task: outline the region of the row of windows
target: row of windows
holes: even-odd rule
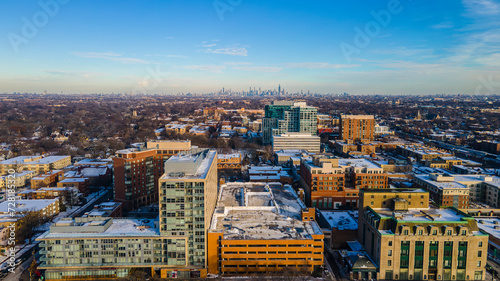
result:
[[[228,254],[226,255],[233,254],[240,254],[238,255],[247,254],[270,254],[268,255],[275,254],[311,254],[314,252],[308,251],[238,251],[226,251],[221,254]],[[316,252],[313,254],[322,254],[320,253],[316,253]]]

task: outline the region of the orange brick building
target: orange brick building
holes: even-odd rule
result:
[[[116,152],[117,157],[113,158],[115,185],[115,201],[123,204],[124,213],[125,212],[144,206],[156,203],[158,202],[158,183],[160,178],[164,172],[164,162],[174,155],[182,151],[188,151],[191,147],[191,141],[158,141],[156,142],[148,142],[145,149],[136,148],[120,150]]]
[[[374,140],[374,134],[375,120],[373,115],[341,115],[339,127],[342,139],[343,141],[350,140]]]
[[[208,235],[208,273],[217,274],[224,276],[253,275],[260,275],[294,271],[305,274],[310,274],[316,270],[320,270],[323,264],[324,236],[314,219],[315,215],[314,209],[309,209],[304,206],[290,186],[283,187],[280,183],[231,183],[221,186],[221,193]]]
[[[57,183],[57,187],[74,187],[78,189],[78,191],[86,196],[89,194],[89,179],[87,178],[65,178]]]
[[[220,170],[232,169],[237,170],[241,170],[241,168],[242,158],[240,153],[234,153],[232,154],[218,154],[217,164],[217,168]]]
[[[312,161],[306,159],[302,159],[299,173],[301,178],[301,183],[306,195],[306,204],[310,207],[315,207],[321,209],[336,209],[342,206],[357,207],[359,190],[364,188],[373,189],[388,188],[388,176],[381,167],[365,159],[331,159],[324,156],[314,156]]]
[[[55,186],[56,186],[57,182],[63,179],[64,177],[64,172],[61,170],[52,170],[54,171],[49,171],[48,173],[36,176],[31,179],[31,189],[38,189],[42,187]]]

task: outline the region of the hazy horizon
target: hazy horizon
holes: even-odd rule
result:
[[[335,93],[393,95],[489,94],[500,93],[500,22],[500,0],[424,1],[396,0],[368,3],[364,1],[336,2],[216,0],[212,1],[98,1],[42,0],[38,2],[9,1],[2,4],[2,39],[0,43],[0,60],[3,66],[0,76],[0,92],[97,93],[144,93],[148,94],[207,93],[220,91],[223,87],[237,92],[248,91],[249,86],[273,91],[280,85],[287,92]]]

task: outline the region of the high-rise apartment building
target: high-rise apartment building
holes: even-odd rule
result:
[[[377,266],[376,276],[367,276],[367,278],[375,278],[379,280],[484,280],[488,246],[488,234],[480,231],[474,218],[454,208],[448,208],[440,209],[429,206],[429,193],[421,189],[386,189],[384,190],[360,190],[360,198],[358,239]]]
[[[358,194],[360,190],[364,188],[371,189],[382,189],[388,187],[388,176],[381,167],[365,159],[335,159],[320,155],[316,155],[311,159],[303,158],[301,162],[299,174],[301,179],[301,184],[304,189],[306,197],[305,201],[308,206],[323,209],[337,209],[342,206],[358,208]]]
[[[272,144],[272,137],[278,135],[285,133],[294,132],[309,133],[312,135],[317,135],[317,108],[309,106],[307,106],[305,102],[281,101],[274,101],[272,105],[265,105],[265,116],[262,123],[263,143],[265,145]]]
[[[204,278],[207,274],[207,243],[206,234],[212,218],[217,198],[217,152],[212,150],[206,150],[188,155],[172,156],[165,164],[165,173],[159,180],[160,199],[159,204],[159,220],[92,217],[63,219],[54,224],[49,230],[39,237],[42,263],[39,268],[45,271],[45,280],[93,280],[126,277],[137,268],[147,269],[161,278]]]
[[[374,140],[375,120],[373,115],[341,115],[339,124],[341,136],[343,141],[350,140]]]
[[[164,172],[164,162],[172,156],[182,151],[187,151],[191,149],[191,141],[156,141],[147,143],[145,148],[135,148],[120,150],[116,152],[116,156],[113,160],[114,170],[114,185],[115,201],[122,203],[125,212],[130,211],[139,207],[149,205],[158,202],[158,181]]]
[[[204,150],[196,154],[174,156],[165,162],[165,174],[159,179],[160,199],[160,209],[159,224],[161,237],[169,241],[165,250],[169,264],[177,265],[176,271],[167,270],[161,275],[170,278],[177,274],[180,278],[189,276],[189,270],[196,270],[206,277],[207,259],[207,234],[215,207],[217,199],[217,152],[213,150]],[[185,273],[181,273],[184,269]]]

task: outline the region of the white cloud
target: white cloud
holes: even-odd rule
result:
[[[454,27],[454,24],[451,22],[441,22],[443,23],[439,23],[431,26],[431,28],[436,29],[449,29]]]
[[[227,47],[223,48],[213,49],[209,48],[204,51],[207,53],[221,54],[235,56],[248,56],[248,52],[246,48],[242,47]]]
[[[487,15],[500,15],[500,4],[498,1],[492,0],[463,0],[462,2],[468,14],[473,16],[474,15],[478,15],[482,16]]]
[[[55,76],[74,77],[83,78],[87,78],[94,77],[99,74],[97,73],[89,73],[73,71],[65,71],[49,70],[44,71],[48,74]]]
[[[284,68],[278,67],[259,66],[236,66],[238,67],[233,67],[233,69],[248,71],[267,72],[278,72],[282,70]]]
[[[133,58],[123,57],[119,54],[113,53],[112,52],[106,53],[84,52],[74,52],[70,54],[78,57],[87,58],[102,59],[114,61],[122,63],[133,64],[147,64],[151,62],[144,60],[136,58]]]
[[[248,52],[245,46],[234,45],[230,46],[224,46],[218,47],[217,48],[218,44],[213,42],[218,42],[220,40],[212,40],[210,41],[204,41],[200,44],[202,45],[197,45],[197,47],[201,47],[205,49],[201,50],[201,51],[206,53],[221,54],[235,56],[248,56]]]
[[[317,69],[335,69],[348,68],[357,67],[360,65],[348,64],[332,64],[324,62],[303,62],[301,63],[290,63],[286,64],[287,68],[296,68]]]
[[[186,66],[181,67],[183,68],[193,70],[206,71],[214,73],[221,73],[222,71],[222,70],[226,69],[226,66],[220,65],[190,65]]]
[[[253,63],[249,62],[226,62],[223,64],[230,66],[244,66],[253,65]]]

